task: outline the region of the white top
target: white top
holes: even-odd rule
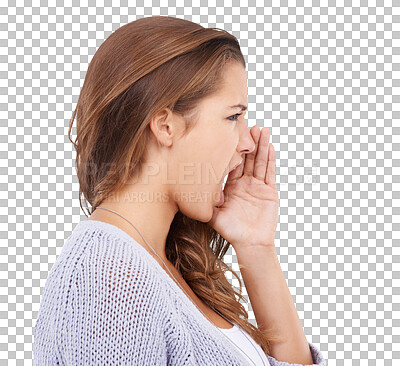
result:
[[[254,364],[249,360],[252,360],[256,366],[270,366],[269,361],[263,350],[254,340],[247,332],[237,325],[235,323],[232,328],[227,329],[219,328],[229,339],[229,340],[234,342],[234,346],[240,351],[249,362],[250,366]]]

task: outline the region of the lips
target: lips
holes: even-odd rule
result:
[[[229,171],[223,178],[221,182],[220,191],[220,201],[218,206],[219,206],[223,205],[224,201],[224,195],[223,186],[224,180],[227,175],[238,167],[243,161],[242,159],[241,161],[232,167]]]
[[[226,176],[231,172],[237,168],[243,161],[242,159],[240,162],[233,166],[234,167],[230,169],[228,173],[224,175],[221,182],[221,186],[222,186]]]
[[[229,172],[229,173],[238,167],[242,162],[242,160],[232,168]]]

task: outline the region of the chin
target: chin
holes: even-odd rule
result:
[[[218,204],[218,203],[214,202],[205,202],[194,204],[190,204],[190,206],[186,205],[184,207],[180,207],[179,210],[185,215],[193,219],[206,223],[210,221],[213,215],[214,209]]]
[[[216,207],[214,206],[212,207],[204,208],[204,215],[201,215],[203,216],[199,218],[195,218],[199,221],[205,223],[209,222],[212,218],[213,214],[213,207]]]

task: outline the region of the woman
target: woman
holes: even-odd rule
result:
[[[199,25],[179,18],[158,16],[138,19],[118,29],[101,45],[90,63],[68,134],[69,140],[74,118],[77,116],[76,163],[81,195],[92,205],[89,219],[80,222],[66,242],[46,281],[34,333],[34,359],[36,365],[253,365],[326,364],[320,351],[307,340],[278,261],[274,240],[278,217],[275,150],[269,140],[269,130],[254,127],[249,131],[244,118],[247,107],[247,84],[245,61],[236,38],[224,31]],[[239,278],[222,260],[230,244],[234,249],[259,327],[252,326],[242,303],[242,283],[238,293],[224,276],[227,270]]]

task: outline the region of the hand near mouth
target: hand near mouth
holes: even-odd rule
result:
[[[279,202],[279,197],[276,185],[276,164],[275,149],[269,141],[270,133],[268,128],[261,129],[257,126],[253,126],[250,131],[256,146],[253,152],[245,155],[243,163],[229,173],[224,190],[225,201],[222,206],[214,208],[212,219],[207,223],[212,227],[226,240],[231,243],[235,250],[248,246],[275,246],[275,234],[278,220]]]

